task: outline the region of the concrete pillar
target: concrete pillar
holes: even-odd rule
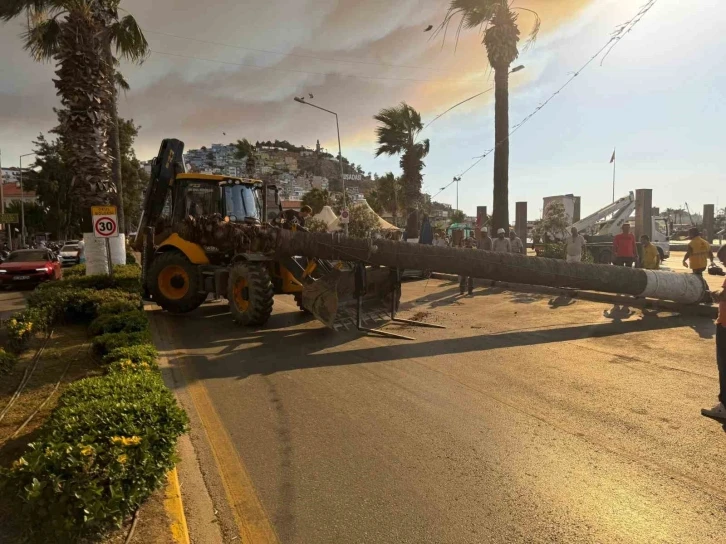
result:
[[[652,189],[636,189],[636,203],[635,236],[637,241],[643,234],[648,235],[651,239],[653,238],[652,225]]]
[[[515,230],[517,235],[522,241],[526,246],[527,234],[527,202],[516,202],[515,225]]]
[[[481,228],[484,224],[487,218],[487,206],[477,206],[477,215],[476,232],[475,236],[480,247],[482,243],[482,237]]]
[[[714,230],[714,204],[705,204],[703,210],[703,238],[710,244],[712,243],[715,235]]]
[[[580,221],[581,219],[581,197],[575,197],[573,214],[572,223],[576,223]]]

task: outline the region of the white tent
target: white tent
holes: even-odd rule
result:
[[[313,215],[313,219],[319,220],[324,222],[328,226],[329,226],[338,219],[331,207],[326,205],[322,209],[319,213],[314,216]]]
[[[365,199],[358,202],[352,207],[359,206],[363,206],[367,208],[369,212],[373,214],[377,218],[378,224],[378,229],[384,231],[396,231],[401,230],[385,220],[378,215],[370,206]],[[328,228],[329,232],[337,231],[338,230],[342,230],[342,226],[338,217],[335,221],[329,224]]]

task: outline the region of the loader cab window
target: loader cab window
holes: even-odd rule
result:
[[[233,221],[242,222],[249,219],[260,221],[261,207],[257,192],[253,186],[242,184],[237,185],[226,185],[222,186],[222,192],[224,203],[225,215],[229,217]]]
[[[218,203],[219,193],[218,187],[214,184],[196,183],[192,182],[187,184],[183,203],[179,203],[183,206],[183,216],[197,217],[219,213]]]

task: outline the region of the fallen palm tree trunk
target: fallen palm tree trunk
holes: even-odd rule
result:
[[[276,227],[224,222],[218,215],[194,219],[190,218],[175,229],[186,239],[204,246],[213,246],[225,251],[267,253],[279,257],[300,256],[333,260],[354,261],[400,269],[427,270],[506,282],[622,294],[693,304],[710,300],[707,286],[701,277],[693,275],[594,264],[572,263],[555,259],[527,257],[522,255],[398,242],[380,239],[376,240],[348,238],[338,234],[314,233],[281,229]]]
[[[606,265],[575,263],[554,259],[529,257],[513,254],[454,248],[445,248],[419,244],[381,240],[352,239],[336,235],[281,230],[278,234],[275,251],[281,255],[299,255],[329,259],[361,261],[371,264],[403,269],[428,270],[507,282],[625,294],[690,304],[709,301],[707,286],[701,278],[694,275],[636,269]]]

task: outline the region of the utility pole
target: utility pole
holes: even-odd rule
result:
[[[342,154],[340,135],[338,117],[337,113],[307,102],[302,98],[294,97],[294,101],[306,105],[310,106],[334,115],[335,117],[339,151],[339,165],[340,175],[343,193],[343,208],[347,208],[347,196],[345,188],[345,183],[343,171]],[[348,236],[348,224],[344,223],[344,229],[345,235]]]
[[[4,180],[2,172],[2,152],[0,149],[0,213],[5,214],[4,185]],[[7,224],[2,224],[2,227],[5,233],[5,242],[8,243],[10,242],[7,228]]]
[[[35,153],[28,153],[26,154],[20,155],[20,187],[21,193],[20,197],[21,205],[21,247],[24,247],[26,244],[25,219],[24,210],[24,200],[23,177],[22,158],[25,157],[35,155]]]

